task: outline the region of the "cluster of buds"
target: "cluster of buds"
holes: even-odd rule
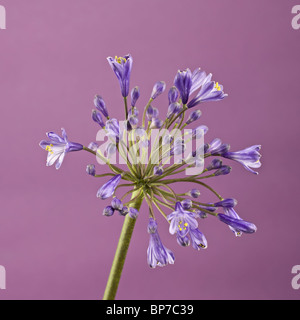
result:
[[[191,245],[195,250],[207,249],[207,241],[204,235],[199,229],[201,219],[211,216],[228,225],[230,229],[236,236],[257,231],[255,225],[242,219],[235,210],[237,200],[230,198],[224,198],[205,181],[210,178],[227,175],[231,172],[231,167],[222,161],[232,160],[241,164],[244,168],[252,173],[257,174],[253,169],[260,168],[260,145],[255,145],[240,151],[230,151],[230,145],[216,138],[209,143],[203,142],[208,130],[207,126],[202,125],[186,130],[187,126],[193,124],[201,118],[201,111],[196,109],[189,113],[191,109],[210,101],[222,101],[226,96],[222,85],[212,80],[212,76],[199,68],[193,71],[189,69],[177,72],[173,85],[168,92],[168,106],[167,113],[161,117],[159,110],[155,105],[159,96],[167,89],[164,80],[155,83],[148,102],[140,114],[137,106],[141,90],[136,86],[130,92],[130,78],[133,60],[130,54],[123,57],[109,57],[108,61],[118,80],[124,101],[125,115],[122,123],[114,118],[110,118],[104,99],[99,94],[94,97],[95,108],[92,112],[92,119],[103,131],[108,140],[104,152],[94,141],[87,146],[69,141],[64,129],[61,137],[53,132],[47,134],[49,140],[40,142],[40,146],[48,152],[47,166],[55,165],[57,169],[61,166],[65,155],[71,151],[89,151],[111,171],[97,174],[95,165],[91,164],[86,167],[86,173],[95,178],[111,176],[97,191],[97,198],[104,200],[112,197],[111,203],[103,211],[103,215],[112,216],[116,210],[122,216],[127,216],[131,219],[137,219],[142,201],[147,203],[149,210],[142,214],[149,214],[148,232],[151,237],[147,253],[149,267],[163,266],[174,263],[175,259],[174,253],[163,245],[159,235],[156,217],[157,213],[161,213],[169,225],[169,233],[175,236],[178,244],[185,247]],[[182,182],[188,183],[192,186],[189,191],[179,194],[173,190],[172,185]],[[216,198],[216,202],[207,202],[202,199],[199,187],[209,190]],[[119,167],[111,160],[117,153],[127,168]],[[187,151],[187,144],[196,140],[202,141],[195,150]],[[120,197],[115,196],[118,190],[124,187],[130,188]],[[194,169],[193,174],[185,175],[188,169]],[[203,164],[212,157],[207,166]],[[130,107],[128,99],[130,94]]]

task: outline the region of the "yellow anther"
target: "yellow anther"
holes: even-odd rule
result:
[[[123,62],[121,61],[126,62],[126,59],[122,57],[119,57],[115,56],[115,60],[120,64]]]
[[[216,82],[215,87],[217,90],[217,91],[221,91],[221,88],[218,82]]]
[[[183,225],[187,227],[188,225],[188,223],[186,223]]]
[[[50,148],[54,146],[51,144],[47,146],[46,146],[45,150],[51,153],[52,155],[53,153],[52,148]]]

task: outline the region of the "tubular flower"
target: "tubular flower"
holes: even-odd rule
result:
[[[44,141],[46,140],[42,140],[39,145],[45,150],[48,151],[47,161],[46,164],[47,166],[51,166],[56,162],[55,166],[56,170],[60,168],[62,164],[66,154],[73,151],[79,151],[83,149],[82,145],[78,143],[71,142],[68,140],[67,135],[65,129],[62,129],[62,137],[53,132],[46,133],[49,139],[50,140]]]
[[[123,97],[127,97],[129,93],[130,78],[133,60],[130,54],[129,54],[122,57],[118,57],[116,56],[115,58],[109,57],[107,59],[112,69],[117,77],[119,81],[121,92]]]

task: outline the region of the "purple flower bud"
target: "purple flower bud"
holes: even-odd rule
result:
[[[96,95],[94,99],[94,104],[97,109],[107,118],[108,116],[108,112],[104,101],[102,97],[98,95]]]
[[[115,154],[117,149],[116,144],[112,143],[109,143],[107,146],[105,152],[106,150],[106,157],[109,158],[114,154]]]
[[[222,160],[217,159],[213,159],[210,165],[206,168],[208,171],[221,168],[222,166]]]
[[[119,123],[117,119],[111,119],[107,121],[106,120],[106,125],[107,135],[111,138],[118,142],[120,138],[120,128]]]
[[[197,110],[193,112],[189,115],[189,117],[186,122],[186,124],[189,124],[197,120],[201,117],[202,112],[199,110]]]
[[[175,103],[177,100],[179,94],[178,91],[174,85],[173,87],[171,87],[168,93],[169,104]]]
[[[107,182],[99,189],[97,193],[97,197],[101,198],[103,200],[108,198],[112,196],[117,186],[122,178],[121,174],[117,174],[119,175],[116,175]]]
[[[158,96],[163,93],[166,87],[166,85],[164,81],[158,81],[160,82],[156,82],[154,86],[152,91],[151,98],[152,99],[154,100]]]
[[[131,92],[131,106],[133,106],[134,107],[136,103],[136,102],[140,96],[140,91],[138,86],[137,86],[133,88]]]
[[[138,116],[139,114],[139,112],[137,108],[135,107],[129,109],[128,114],[129,116],[133,115],[134,116]]]
[[[214,155],[221,155],[225,153],[227,153],[230,148],[230,145],[228,144],[222,144],[222,141],[219,139],[217,138],[213,140],[209,146],[208,150],[206,152],[211,154]]]
[[[225,199],[219,202],[215,203],[214,204],[215,207],[217,207],[230,208],[236,206],[237,202],[237,200],[236,199],[228,198],[226,199]]]
[[[147,110],[146,113],[148,120],[151,121],[153,119],[157,118],[159,114],[159,113],[157,108],[154,108],[150,105]]]
[[[218,216],[219,220],[230,226],[236,230],[246,233],[253,233],[257,231],[257,227],[252,223],[240,219],[236,219],[227,215],[223,214],[218,214]]]
[[[137,218],[139,213],[138,210],[132,207],[130,207],[129,210],[129,214],[130,218],[135,219]]]
[[[129,118],[129,122],[132,127],[134,127],[138,124],[139,120],[138,117],[134,116],[130,116]]]
[[[95,167],[95,165],[91,164],[89,165],[87,165],[86,170],[87,174],[92,175],[90,176],[95,176],[96,172]]]
[[[111,207],[115,210],[121,211],[123,209],[123,205],[121,201],[121,200],[116,197],[115,196],[111,202]]]
[[[184,210],[189,210],[192,206],[193,204],[191,200],[189,199],[183,199],[185,200],[181,201],[181,204]]]
[[[129,211],[128,208],[129,207],[123,206],[122,210],[119,211],[120,215],[125,216],[127,215]]]
[[[224,166],[217,170],[214,174],[216,176],[222,175],[226,175],[230,173],[232,168],[231,167],[226,165],[227,166]]]
[[[207,216],[206,212],[200,210],[196,210],[195,213],[195,217],[198,218],[204,219],[208,217]]]
[[[114,213],[114,209],[110,206],[106,206],[108,207],[105,207],[103,211],[103,215],[108,216],[112,216]]]
[[[91,150],[96,152],[98,148],[99,147],[97,143],[93,142],[91,142],[88,146],[89,150],[90,148]]]
[[[192,189],[189,193],[190,196],[194,198],[198,198],[200,195],[200,191],[197,189]]]
[[[179,103],[171,103],[168,108],[167,117],[169,119],[174,115],[178,114],[178,111],[179,113],[181,107]]]
[[[101,112],[96,111],[98,110],[93,110],[92,113],[92,117],[93,121],[97,123],[103,128],[105,127],[105,124],[100,113]]]
[[[153,117],[150,127],[150,129],[154,129],[156,128],[158,129],[162,127],[163,123],[163,121],[159,119],[154,119]]]
[[[164,171],[162,167],[160,166],[156,166],[153,168],[153,172],[155,175],[159,175],[159,176],[163,174]]]
[[[177,233],[177,236],[176,234],[177,242],[180,246],[185,247],[189,246],[190,245],[190,241],[188,237],[189,236],[180,237]]]
[[[196,137],[198,139],[202,137],[204,133],[205,134],[206,134],[208,130],[208,127],[204,125],[200,125],[202,126],[199,126],[195,129],[192,130],[192,136],[195,140]]]
[[[185,105],[188,101],[192,84],[192,74],[190,70],[191,69],[187,69],[183,71],[178,70],[177,74],[174,80],[174,84],[175,86],[178,90],[180,94],[182,101],[183,104]]]

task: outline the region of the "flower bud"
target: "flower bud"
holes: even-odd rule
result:
[[[163,123],[163,121],[159,119],[154,119],[153,117],[150,127],[150,129],[156,129],[154,128],[160,129],[162,127]]]
[[[257,227],[252,223],[240,219],[236,219],[232,217],[228,216],[224,214],[218,214],[218,216],[219,220],[230,226],[236,230],[246,233],[253,233],[257,231]]]
[[[130,218],[135,219],[136,219],[139,213],[138,210],[132,207],[129,208],[129,213],[128,213],[130,217]]]
[[[123,209],[123,205],[121,201],[122,200],[120,200],[116,197],[115,196],[111,202],[111,207],[115,210],[121,211]]]
[[[173,116],[177,114],[178,114],[178,113],[180,110],[180,104],[178,103],[171,103],[168,108],[167,118],[169,119]]]
[[[93,142],[92,142],[88,145],[88,149],[92,149],[91,150],[96,152],[98,148],[99,147],[97,143]]]
[[[199,110],[197,110],[193,112],[189,115],[189,117],[186,122],[186,124],[189,124],[197,120],[201,117],[202,112]]]
[[[131,106],[133,106],[134,107],[136,103],[136,102],[140,96],[140,91],[138,86],[137,86],[133,88],[131,92]]]
[[[123,208],[119,211],[120,215],[125,216],[127,215],[129,211],[128,208],[129,207],[123,206]]]
[[[108,112],[104,101],[102,97],[98,95],[96,95],[94,99],[94,104],[97,109],[107,118],[108,116]]]
[[[105,207],[103,211],[103,215],[108,216],[112,216],[114,213],[114,209],[110,206],[106,206],[108,207]]]
[[[103,128],[105,127],[105,123],[104,123],[102,118],[101,113],[96,110],[93,110],[92,113],[92,117],[93,121],[97,123]]]
[[[193,190],[189,191],[189,195],[194,198],[198,198],[200,195],[200,191],[197,189],[191,189]]]
[[[151,100],[152,98],[153,100],[162,93],[163,93],[166,87],[166,85],[164,81],[158,81],[160,82],[156,82],[153,88],[151,96]]]
[[[175,103],[177,100],[179,94],[178,91],[174,85],[173,87],[171,87],[168,93],[169,104]]]
[[[162,167],[160,166],[156,166],[153,168],[153,172],[155,175],[159,175],[159,176],[163,174],[164,171]]]
[[[227,166],[224,166],[217,170],[214,174],[216,176],[222,175],[226,175],[230,173],[232,168],[231,167],[226,165]]]
[[[236,206],[237,202],[237,200],[236,199],[228,198],[226,199],[225,199],[216,203],[214,203],[214,206],[217,207],[230,208]]]
[[[184,210],[189,210],[192,206],[193,204],[191,200],[190,199],[186,199],[182,201],[181,200],[181,204]]]
[[[95,167],[95,165],[91,164],[89,165],[87,165],[86,170],[87,174],[92,175],[90,176],[95,176],[96,172]]]

